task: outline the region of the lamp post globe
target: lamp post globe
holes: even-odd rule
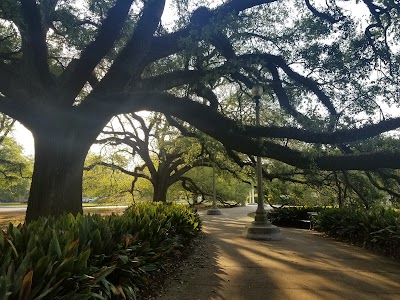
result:
[[[254,97],[261,97],[263,93],[263,87],[260,85],[256,85],[252,87],[251,91],[251,95]]]

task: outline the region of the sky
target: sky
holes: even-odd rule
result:
[[[18,122],[16,122],[13,134],[18,143],[19,144],[24,148],[23,153],[24,155],[29,156],[34,155],[34,142],[33,137],[30,131],[23,126],[23,125]]]
[[[20,144],[23,148],[23,155],[28,156],[34,156],[34,140],[32,135],[31,132],[18,122],[17,121],[14,127],[13,134],[18,144]],[[100,146],[98,145],[93,145],[90,150],[92,152],[96,152],[96,153],[100,151]]]

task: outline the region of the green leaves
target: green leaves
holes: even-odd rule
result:
[[[332,237],[366,247],[394,257],[400,258],[400,213],[392,209],[367,210],[361,209],[357,210],[348,208],[344,209],[328,209],[321,211],[316,220],[316,227]]]
[[[65,215],[58,218],[45,218],[17,228],[10,224],[6,232],[0,232],[0,299],[46,299],[53,298],[74,299],[136,299],[136,294],[148,281],[149,273],[159,269],[163,259],[175,249],[179,248],[200,230],[201,223],[198,216],[186,207],[175,205],[164,205],[158,204],[141,204],[130,207],[123,216],[114,215],[103,217],[96,215],[79,215],[75,218],[71,215]]]

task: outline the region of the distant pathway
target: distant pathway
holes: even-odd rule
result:
[[[9,205],[11,206],[0,206],[0,213],[20,212],[26,212],[27,208],[28,207],[24,205],[22,206],[15,206]],[[129,207],[127,206],[115,205],[112,205],[108,206],[84,206],[83,209],[112,209],[114,208],[119,209],[123,209]]]
[[[278,300],[328,299],[372,300],[381,299],[400,300],[400,263],[362,249],[321,237],[317,232],[299,229],[281,229],[284,236],[284,240],[272,242],[247,240],[241,237],[244,225],[253,220],[246,215],[256,210],[255,205],[224,210],[222,216],[209,216],[202,213],[204,224],[203,228],[207,236],[190,262],[186,262],[183,271],[169,282],[167,289],[157,300],[202,300],[215,299],[238,300]]]

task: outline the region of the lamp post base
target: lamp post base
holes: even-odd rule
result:
[[[220,215],[222,214],[221,210],[217,207],[211,207],[211,208],[207,210],[207,215]]]
[[[248,239],[273,241],[282,240],[283,238],[279,228],[277,226],[273,225],[268,221],[253,221],[253,222],[245,226],[245,228],[242,234],[242,236]]]

